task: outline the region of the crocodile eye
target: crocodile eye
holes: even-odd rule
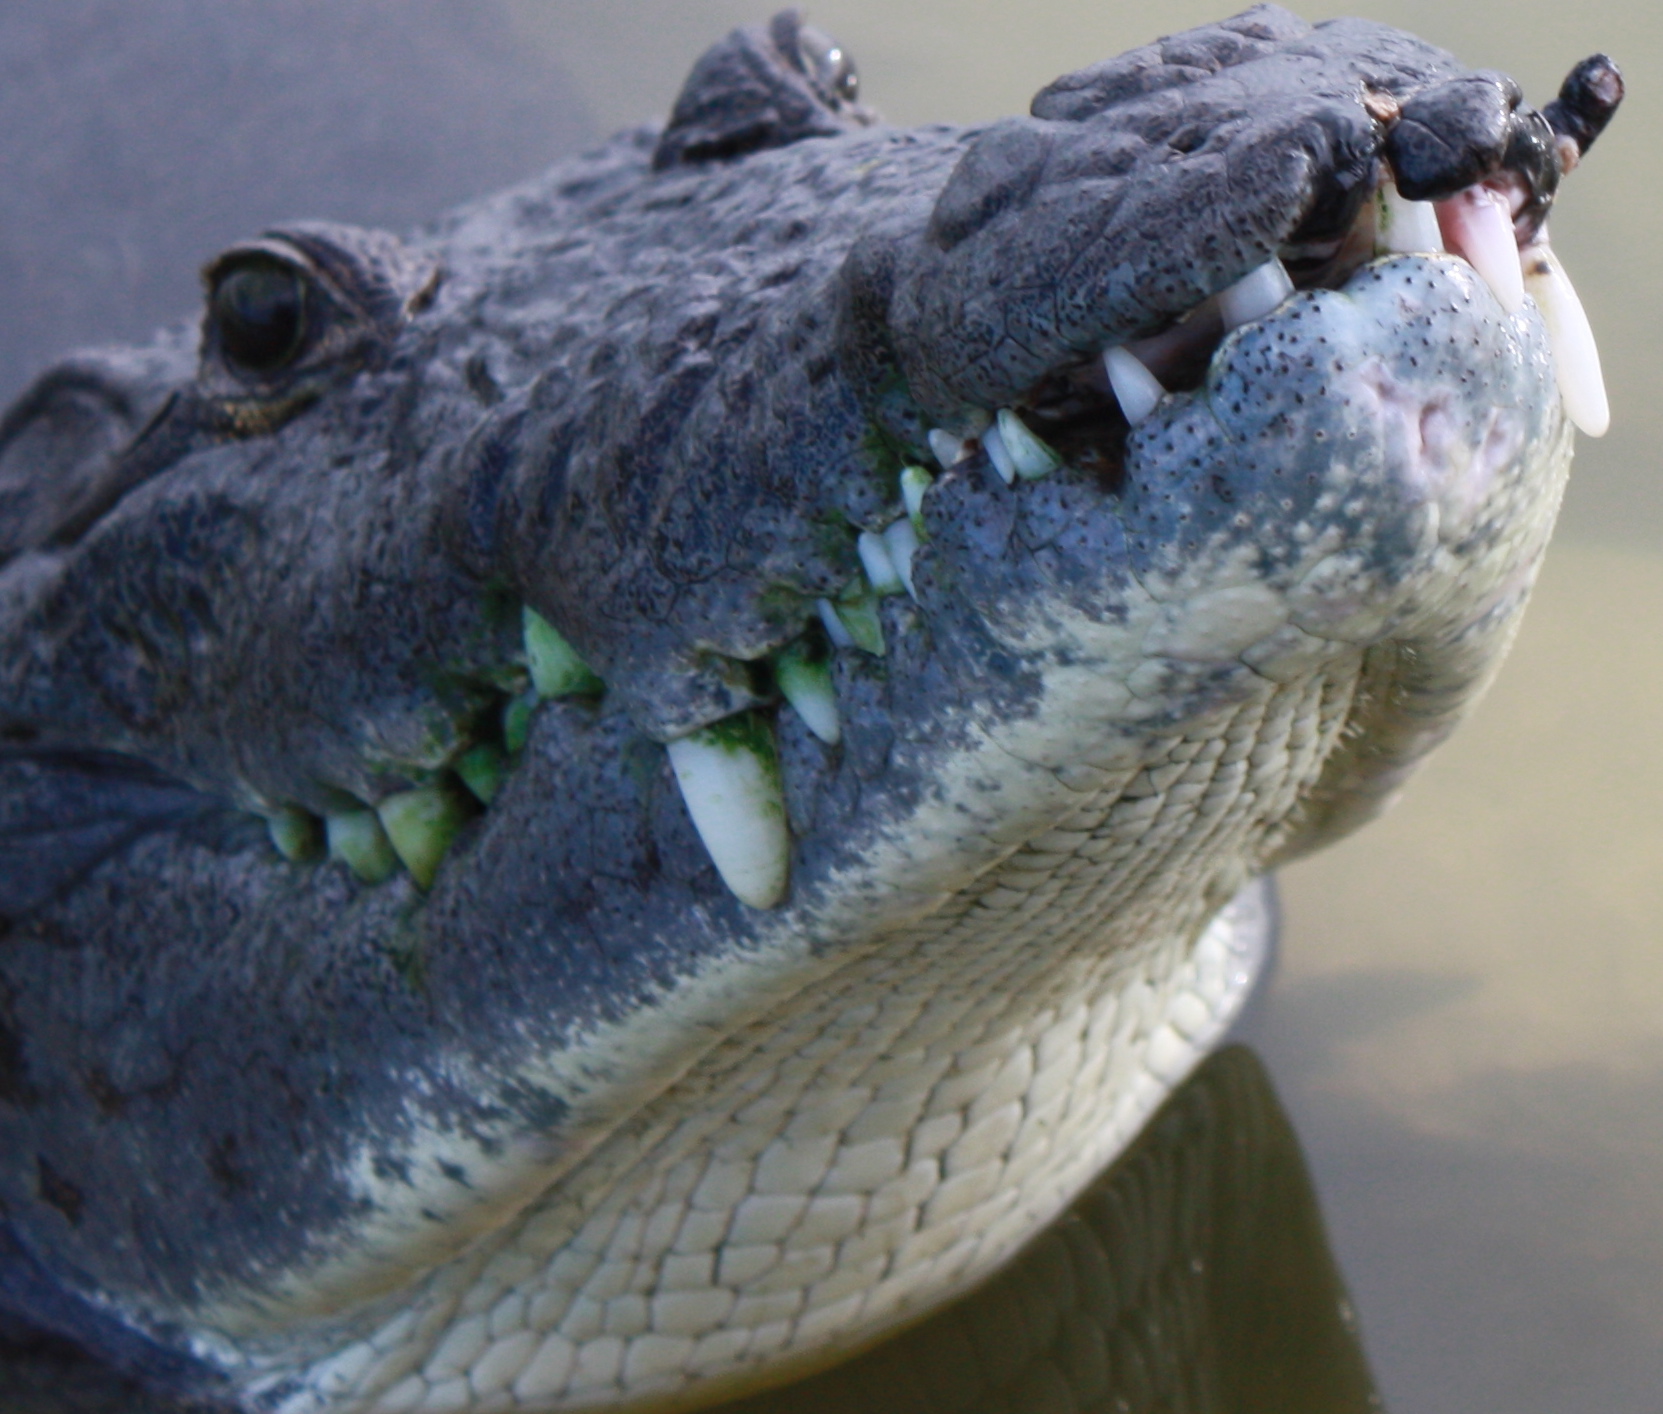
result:
[[[291,362],[300,351],[307,333],[307,304],[305,282],[297,270],[275,259],[254,257],[228,265],[216,276],[210,297],[210,309],[220,348],[229,362],[258,374],[271,374]]]
[[[860,80],[854,62],[831,37],[806,24],[798,32],[798,47],[804,71],[823,95],[832,100],[847,103],[856,102]]]

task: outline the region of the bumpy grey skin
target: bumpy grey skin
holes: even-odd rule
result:
[[[769,665],[860,572],[856,536],[895,520],[900,466],[927,460],[930,428],[974,435],[978,418],[1107,345],[1159,330],[1278,251],[1318,250],[1352,226],[1392,139],[1380,95],[1442,127],[1448,171],[1421,151],[1417,195],[1445,195],[1504,165],[1541,121],[1503,84],[1402,33],[1352,20],[1316,27],[1264,7],[1058,80],[1024,117],[977,129],[889,130],[797,54],[792,20],[732,38],[703,61],[666,132],[644,129],[410,238],[301,224],[252,246],[307,272],[312,332],[296,359],[266,377],[237,366],[215,328],[67,360],[22,397],[0,425],[0,1284],[0,1310],[174,1396],[231,1400],[211,1347],[187,1338],[193,1312],[258,1300],[273,1278],[349,1251],[369,1213],[357,1173],[427,1196],[439,1228],[491,1204],[496,1161],[521,1188],[534,1159],[552,1172],[595,1139],[579,1110],[584,1037],[646,1016],[686,980],[766,946],[786,919],[828,957],[865,935],[817,919],[916,917],[952,890],[851,900],[849,882],[907,826],[966,744],[1041,715],[1051,673],[1071,665],[1036,623],[1115,626],[1193,563],[1229,564],[1276,596],[1305,592],[1363,663],[1349,727],[1294,811],[1188,883],[1205,917],[1251,874],[1366,819],[1489,676],[1533,575],[1558,487],[1526,478],[1569,446],[1539,320],[1505,320],[1463,263],[1386,262],[1354,277],[1376,314],[1358,320],[1317,290],[1274,332],[1244,330],[1200,402],[1129,436],[1111,402],[1048,431],[1070,465],[1013,495],[979,452],[941,476],[926,502],[915,594],[879,601],[888,654],[832,654],[843,741],[827,748],[778,704]],[[455,843],[431,890],[277,857],[260,818],[289,808],[324,815],[427,781],[482,735],[519,674],[521,603],[553,622],[605,683],[605,694],[544,703],[502,792]],[[779,911],[749,909],[722,885],[676,791],[661,744],[752,707],[775,716],[792,840],[790,895]],[[1385,471],[1394,430],[1345,389],[1376,365],[1416,387],[1446,388],[1453,418],[1490,401],[1516,409],[1503,487],[1455,538],[1427,548],[1428,500]],[[1117,733],[1129,750],[1237,702],[1258,668],[1177,648],[1150,656]],[[1495,582],[1453,610],[1418,593],[1419,576],[1470,560]],[[418,1130],[478,1159],[416,1174]],[[940,874],[972,877],[1010,847],[989,842]],[[1545,212],[1558,166],[1518,170]],[[1329,588],[1308,579],[1311,544],[1334,546]]]

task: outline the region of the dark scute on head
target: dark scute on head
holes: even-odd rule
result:
[[[654,169],[735,157],[817,136],[832,136],[871,123],[870,111],[822,92],[817,76],[806,73],[799,35],[803,26],[797,11],[783,11],[768,25],[736,29],[699,58],[680,94],[654,154]]]
[[[1034,98],[1030,111],[1035,117],[1071,121],[1086,119],[1126,99],[1207,77],[1222,69],[1265,56],[1278,45],[1311,33],[1311,26],[1297,16],[1273,4],[1262,4],[1217,24],[1167,37],[1054,80]]]
[[[1450,79],[1422,91],[1403,104],[1400,119],[1387,135],[1385,148],[1400,194],[1411,200],[1445,199],[1500,169],[1514,131],[1514,114],[1522,96],[1516,83],[1505,75],[1483,71]]]
[[[1577,65],[1566,78],[1556,99],[1547,105],[1544,115],[1556,134],[1567,137],[1576,143],[1579,152],[1585,153],[1606,126],[1622,101],[1625,89],[1620,69],[1608,55],[1595,54]]]
[[[932,212],[928,234],[932,242],[947,251],[1009,207],[1026,201],[1040,182],[1052,144],[1051,130],[1030,121],[1012,118],[996,124],[976,138],[952,174]]]

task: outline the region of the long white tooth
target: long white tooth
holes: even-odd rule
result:
[[[669,758],[690,817],[722,879],[739,900],[758,909],[771,908],[783,898],[788,884],[790,844],[778,760],[770,728],[763,719],[747,712],[709,726],[668,744]]]
[[[1062,464],[1061,458],[1044,442],[1033,433],[1012,409],[1000,409],[997,414],[997,429],[1016,474],[1026,479],[1040,479],[1054,471]]]
[[[964,456],[964,444],[962,440],[943,429],[937,428],[928,432],[928,439],[932,453],[940,465],[945,469],[951,467]]]
[[[1523,282],[1541,311],[1553,348],[1556,378],[1567,415],[1578,428],[1591,437],[1601,437],[1609,428],[1609,408],[1597,345],[1584,309],[1560,261],[1546,244],[1536,244],[1524,251]]]
[[[985,430],[981,437],[982,446],[1000,477],[1007,486],[1013,484],[1016,476],[1016,469],[999,428],[995,426]]]
[[[1294,291],[1292,281],[1279,259],[1273,257],[1219,293],[1219,306],[1226,329],[1232,329],[1264,317],[1276,309]]]
[[[903,469],[900,476],[900,489],[906,512],[914,527],[922,537],[924,531],[922,509],[924,494],[933,483],[934,478],[924,467],[908,466]]]
[[[871,532],[862,532],[856,545],[867,578],[875,592],[880,595],[899,593],[905,587],[902,578],[892,561],[885,541],[882,535]]]
[[[829,638],[836,647],[847,648],[856,646],[856,640],[840,617],[834,605],[828,599],[823,598],[816,600],[816,610]]]
[[[1433,204],[1426,201],[1415,201],[1404,198],[1392,182],[1386,181],[1379,189],[1379,209],[1376,230],[1376,250],[1382,253],[1438,253],[1445,249]]]
[[[912,571],[913,558],[919,543],[917,534],[911,520],[904,517],[897,520],[884,530],[883,539],[888,556],[908,595],[916,601],[917,597],[914,587]]]
[[[841,737],[840,720],[829,660],[823,657],[813,659],[799,641],[782,650],[776,665],[775,676],[781,692],[815,736],[828,745],[836,745]]]
[[[1438,223],[1447,248],[1467,260],[1489,286],[1503,310],[1512,315],[1523,309],[1524,291],[1519,254],[1506,196],[1477,184],[1435,204]]]
[[[1120,346],[1114,346],[1104,351],[1103,362],[1108,379],[1129,425],[1136,426],[1153,411],[1166,391],[1152,373],[1128,350]]]

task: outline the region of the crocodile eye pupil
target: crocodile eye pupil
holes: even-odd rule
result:
[[[242,264],[226,272],[215,285],[211,302],[221,349],[230,361],[259,374],[276,371],[294,358],[304,338],[306,322],[305,291],[298,273],[272,260]]]

